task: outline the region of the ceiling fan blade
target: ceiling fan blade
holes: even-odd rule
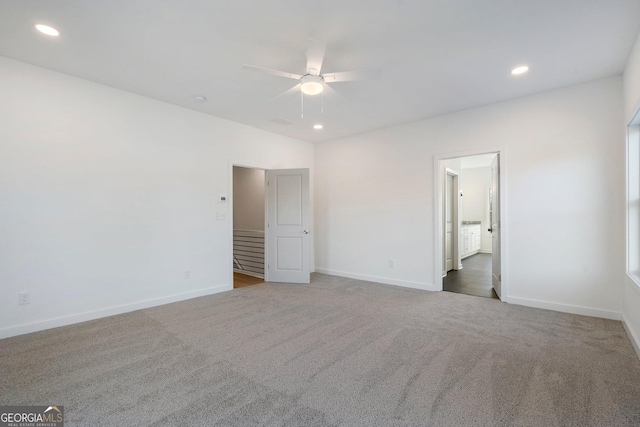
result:
[[[377,69],[373,69],[371,70],[367,70],[351,71],[323,74],[322,76],[325,81],[329,83],[362,80],[368,80],[377,79],[381,78],[381,70]]]
[[[249,70],[258,71],[273,75],[293,79],[298,79],[302,78],[302,75],[280,71],[262,67],[248,65],[244,64],[242,68]]]
[[[286,91],[280,94],[273,98],[271,99],[274,101],[278,100],[299,91],[300,89],[301,84],[299,83]]]
[[[323,95],[330,99],[342,102],[346,99],[340,94],[328,85],[328,84],[324,83],[323,87],[324,85]]]
[[[326,43],[312,39],[309,39],[308,46],[306,53],[307,61],[307,67],[306,69],[308,74],[319,75],[321,70],[326,48]]]

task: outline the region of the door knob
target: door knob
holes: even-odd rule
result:
[[[307,229],[303,230],[304,235],[305,234],[309,234],[310,233],[309,230],[305,230]]]

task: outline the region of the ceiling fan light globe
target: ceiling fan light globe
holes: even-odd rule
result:
[[[304,82],[301,86],[301,90],[304,94],[309,95],[315,95],[319,94],[323,91],[324,87],[323,87],[322,83],[314,81],[310,81],[308,82]]]

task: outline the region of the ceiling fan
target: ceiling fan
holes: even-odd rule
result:
[[[327,84],[334,83],[361,80],[376,79],[381,77],[381,72],[377,69],[371,70],[349,71],[322,74],[321,70],[326,48],[326,44],[320,41],[309,39],[306,55],[307,60],[306,73],[303,75],[244,64],[243,68],[262,72],[299,81],[295,86],[272,99],[275,100],[284,97],[299,91],[303,94],[308,95],[312,95],[325,94],[329,96],[338,96],[337,92]]]

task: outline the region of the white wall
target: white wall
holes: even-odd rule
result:
[[[233,167],[233,226],[235,229],[252,230],[259,230],[264,231],[265,227],[265,171],[260,169],[255,169],[239,167]]]
[[[488,208],[488,193],[492,183],[491,167],[480,167],[478,168],[465,168],[461,170],[461,184],[463,193],[462,202],[462,221],[481,221],[481,252],[491,253],[492,249],[492,236],[488,231],[489,227]]]
[[[504,147],[502,165],[507,181],[505,201],[507,213],[502,229],[507,242],[503,276],[508,277],[507,300],[516,303],[607,317],[618,318],[621,307],[624,264],[624,151],[622,78],[613,77],[567,88],[320,144],[316,147],[316,271],[437,290],[434,280],[433,169],[434,155]],[[395,259],[395,268],[389,268],[388,259]]]
[[[229,205],[218,203],[218,195],[230,195],[231,162],[266,168],[313,168],[313,145],[305,143],[0,57],[0,284],[0,337],[17,334],[171,301],[231,289],[231,220],[216,220],[216,212],[229,213]],[[18,292],[30,291],[31,305],[18,306]],[[186,268],[190,270],[191,279],[184,278]]]
[[[624,84],[624,103],[625,107],[624,124],[627,125],[640,106],[640,34],[639,34],[629,59],[623,76]],[[636,350],[640,357],[640,284],[636,283],[628,274],[626,277],[624,293],[624,307],[622,313],[623,321]]]
[[[625,120],[629,119],[636,111],[640,105],[640,34],[638,34],[635,44],[632,50],[623,74],[624,90]]]

